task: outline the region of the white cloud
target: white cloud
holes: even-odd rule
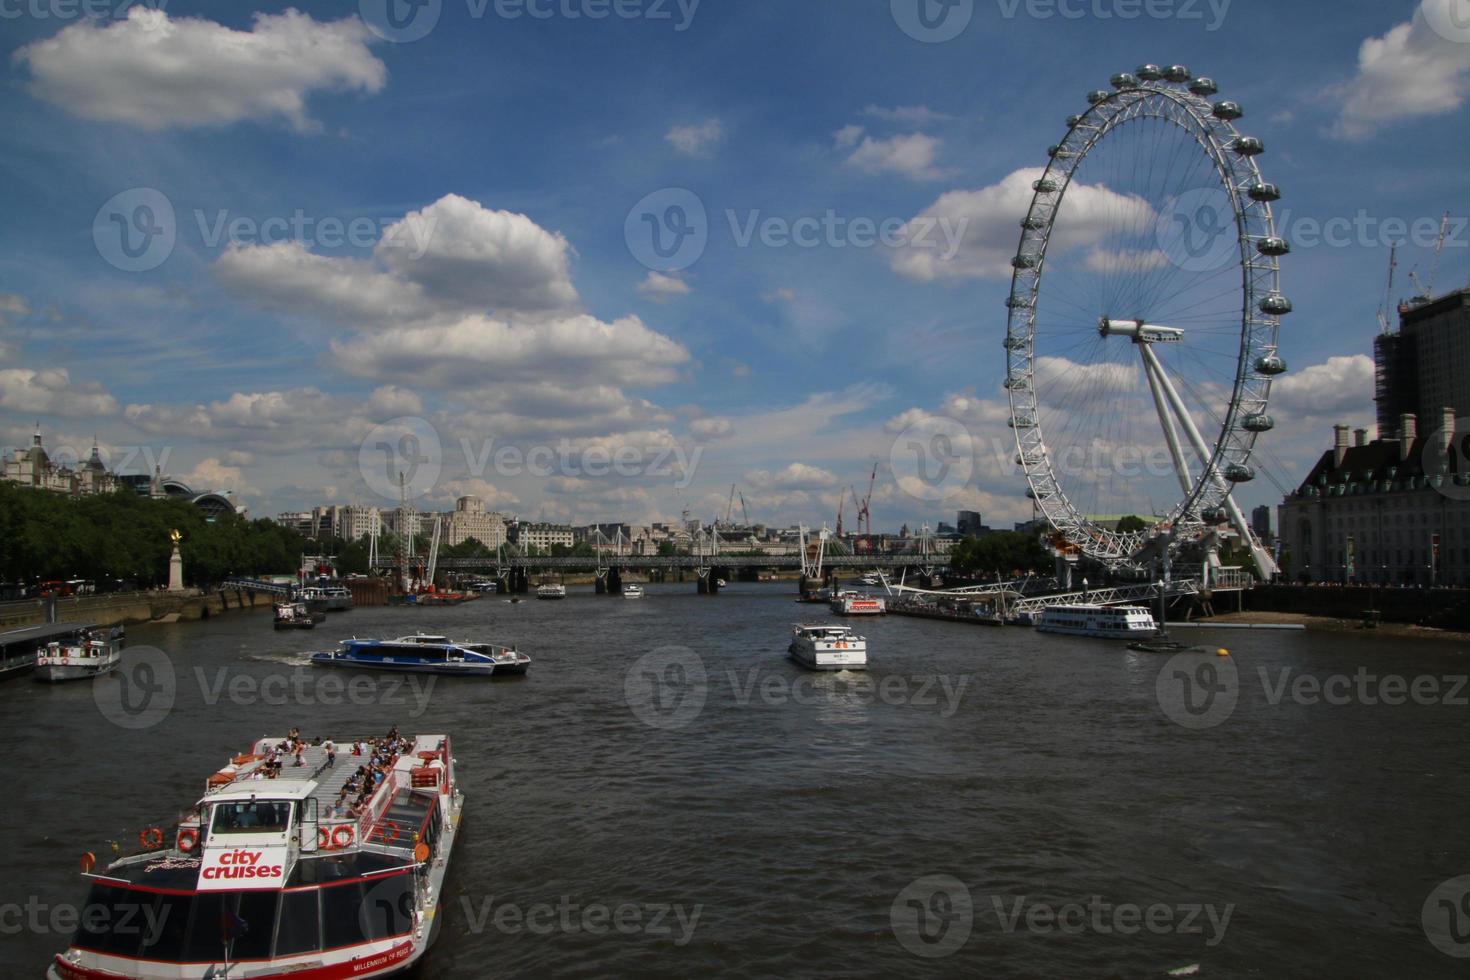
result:
[[[855,147],[866,131],[864,127],[856,124],[850,124],[837,131],[833,135],[835,146],[839,149],[849,149]]]
[[[1381,37],[1369,37],[1360,46],[1357,75],[1338,91],[1342,106],[1336,127],[1339,135],[1351,139],[1364,138],[1383,125],[1417,117],[1444,114],[1461,107],[1470,88],[1470,29],[1460,25],[1464,0],[1423,0],[1410,21],[1398,24]]]
[[[1360,412],[1372,402],[1375,376],[1373,359],[1365,355],[1332,356],[1325,362],[1289,372],[1276,380],[1271,386],[1271,406],[1275,409],[1298,416],[1328,416]]]
[[[1039,356],[1035,362],[1036,382],[1038,389],[1045,389],[1054,383],[1061,382],[1068,391],[1081,391],[1086,393],[1090,404],[1097,401],[1105,402],[1138,391],[1140,386],[1139,369],[1136,365],[1108,362],[1085,364],[1054,356]]]
[[[291,8],[280,14],[256,13],[252,31],[238,31],[203,18],[171,18],[162,10],[139,6],[132,7],[126,20],[80,19],[51,37],[23,46],[13,57],[31,70],[31,93],[82,118],[125,123],[153,131],[175,126],[223,125],[247,119],[283,118],[299,131],[315,126],[305,107],[308,95],[325,90],[380,91],[386,83],[387,69],[367,48],[373,36],[356,16],[325,24]]]
[[[752,470],[745,473],[743,479],[746,484],[758,490],[786,490],[797,491],[814,490],[833,487],[839,483],[840,479],[836,474],[821,468],[797,462],[793,462],[781,470],[774,473],[763,469]]]
[[[72,380],[66,368],[31,369],[13,368],[0,370],[0,408],[13,412],[70,417],[110,416],[118,411],[118,402],[96,381]]]
[[[942,140],[920,133],[881,139],[869,136],[863,137],[846,161],[847,165],[871,175],[896,174],[915,180],[932,180],[945,176],[945,172],[934,165]],[[849,133],[850,127],[838,133],[837,148],[846,149],[841,140]]]
[[[1008,279],[1012,273],[1011,261],[1020,242],[1020,220],[1026,215],[1034,194],[1032,183],[1044,174],[1042,168],[1026,168],[1012,172],[998,183],[976,190],[958,190],[945,193],[909,223],[908,245],[893,251],[890,264],[900,275],[918,281],[979,278]],[[1101,185],[1078,184],[1070,186],[1059,209],[1048,255],[1053,259],[1073,249],[1093,245],[1115,228],[1153,229],[1154,214],[1149,204],[1136,196],[1120,194]],[[933,244],[940,236],[933,230],[936,226],[963,229],[961,245],[952,257]]]
[[[712,118],[702,123],[690,125],[672,127],[665,135],[665,140],[682,154],[693,157],[705,156],[712,147],[724,139],[724,131],[720,120]]]
[[[30,310],[29,304],[25,297],[14,293],[0,292],[0,326],[8,324],[10,316],[25,316],[29,314]]]
[[[721,418],[700,418],[692,421],[689,426],[691,434],[698,440],[702,442],[709,442],[727,438],[733,434],[733,425],[729,419]]]
[[[949,120],[954,118],[947,114],[933,110],[924,105],[910,106],[884,107],[876,105],[867,105],[863,111],[864,115],[890,122],[894,122],[921,127]]]
[[[486,510],[498,511],[516,507],[522,503],[514,493],[498,487],[482,478],[464,478],[446,481],[438,488],[437,499],[452,500],[464,496],[479,497]]]
[[[648,296],[656,302],[665,302],[672,297],[691,293],[691,287],[676,275],[667,275],[651,270],[637,288],[639,292]]]
[[[258,495],[261,491],[249,483],[241,467],[228,465],[215,457],[201,459],[193,469],[177,478],[197,492],[233,491],[235,495]]]

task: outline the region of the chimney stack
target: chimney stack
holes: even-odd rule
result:
[[[1441,425],[1438,434],[1439,452],[1443,455],[1448,454],[1455,440],[1456,418],[1456,413],[1453,407],[1446,406],[1441,409]]]
[[[1413,443],[1417,437],[1417,421],[1415,415],[1411,413],[1400,414],[1399,439],[1399,452],[1401,461],[1408,460]]]
[[[1367,441],[1367,429],[1363,428],[1358,428],[1354,430],[1354,445],[1358,447],[1365,446]]]
[[[1334,425],[1334,468],[1340,468],[1343,464],[1344,458],[1349,445],[1348,440],[1349,426],[1342,424]]]

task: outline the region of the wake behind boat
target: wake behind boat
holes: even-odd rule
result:
[[[515,649],[488,643],[450,641],[446,636],[421,633],[390,640],[352,638],[341,642],[336,650],[310,653],[310,661],[317,666],[354,666],[383,671],[425,673],[459,676],[500,676],[525,674],[532,659]]]
[[[294,732],[287,739],[263,738],[207,779],[205,793],[176,827],[150,827],[139,834],[140,852],[116,859],[93,875],[94,854],[83,855],[82,868],[91,881],[86,910],[66,952],[55,957],[46,974],[52,980],[172,979],[206,977],[290,978],[297,980],[383,977],[407,969],[422,957],[436,937],[443,909],[443,884],[465,807],[448,735],[401,736],[395,727],[386,738],[307,744]],[[140,928],[138,908],[156,910],[158,929]]]

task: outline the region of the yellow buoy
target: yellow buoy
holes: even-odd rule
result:
[[[1230,652],[1225,648],[1217,648],[1217,656],[1224,657],[1230,656]]]

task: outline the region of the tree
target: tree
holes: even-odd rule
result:
[[[994,532],[981,538],[968,537],[959,542],[951,552],[950,565],[956,571],[1006,577],[1050,570],[1053,560],[1035,535],[1024,532]]]
[[[1137,516],[1130,515],[1124,517],[1119,520],[1116,529],[1118,533],[1131,533],[1143,531],[1147,529],[1148,525],[1143,519]]]

